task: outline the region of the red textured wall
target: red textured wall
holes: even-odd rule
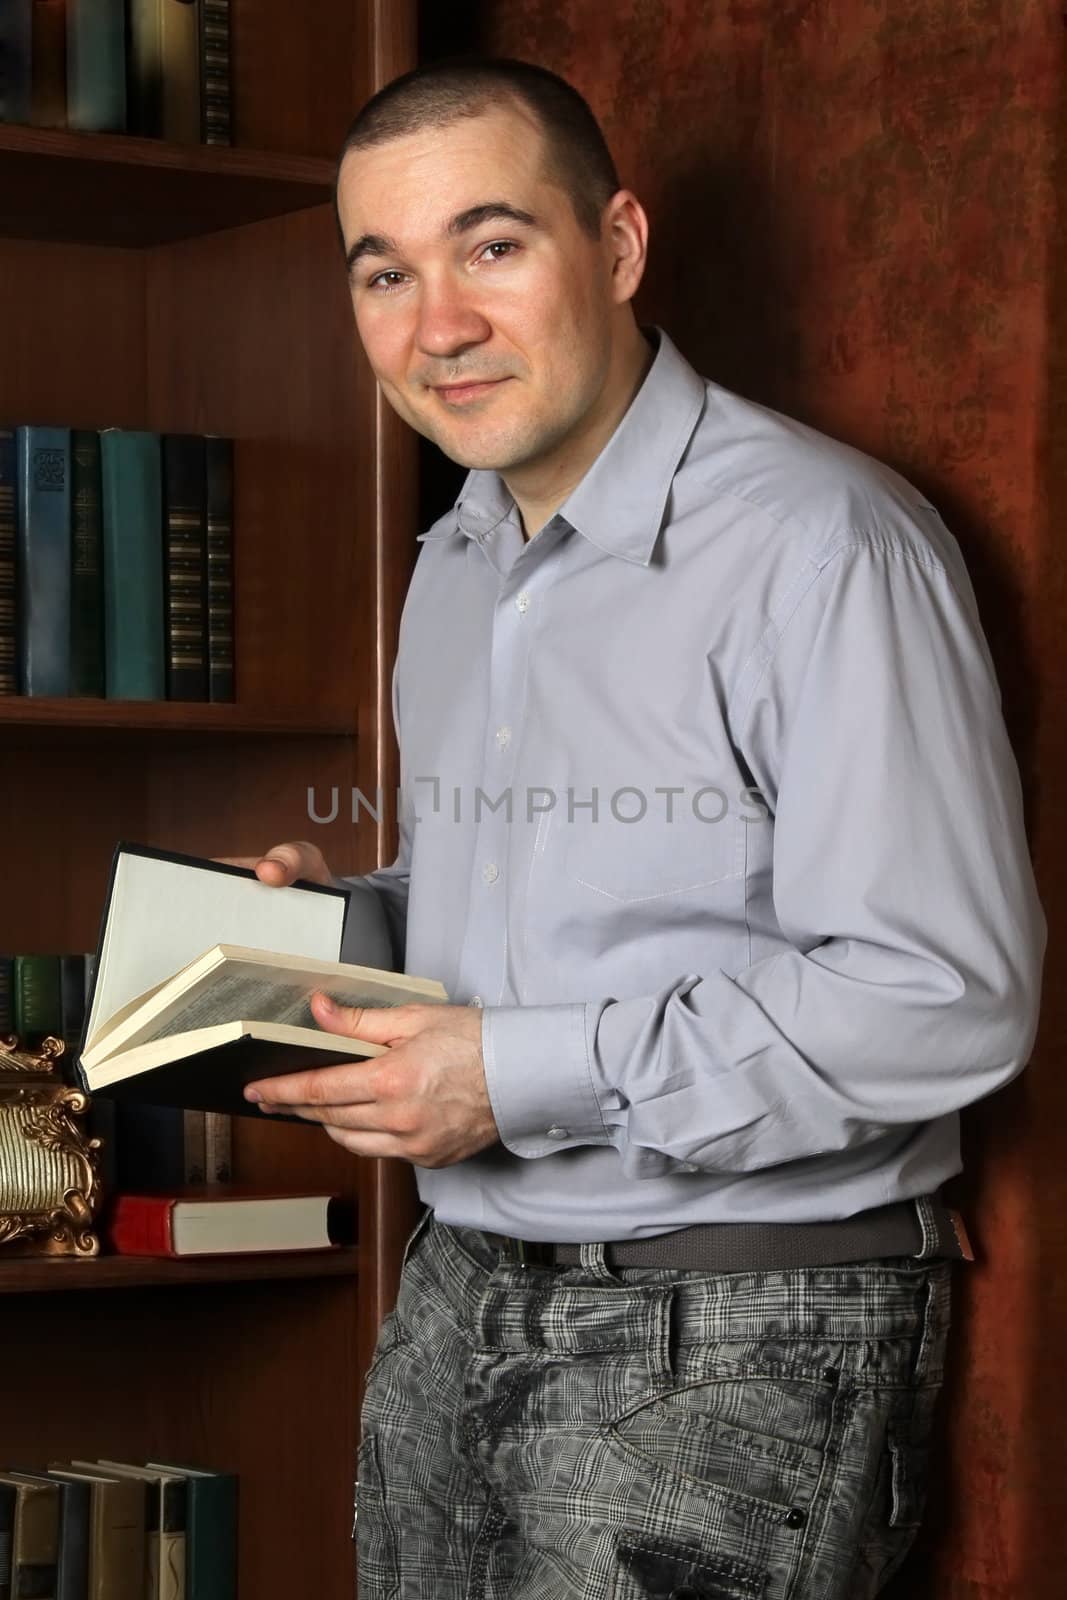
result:
[[[946,1398],[947,1441],[927,1533],[894,1594],[943,1600],[1058,1600],[1067,1590],[1067,1451],[1063,1444],[1067,1374],[1067,1103],[1061,1050],[1063,977],[1056,936],[1064,862],[1057,834],[1063,802],[1067,612],[1062,480],[1067,414],[1062,402],[1057,186],[1064,19],[1051,0],[482,0],[473,36],[450,42],[536,61],[564,74],[587,96],[602,121],[625,184],[636,192],[651,217],[650,264],[637,312],[664,325],[700,371],[887,459],[933,496],[959,537],[973,573],[1026,788],[1031,835],[1051,930],[1046,1009],[1033,1066],[1017,1084],[968,1117],[965,1199],[983,1261],[959,1274],[955,1363]]]

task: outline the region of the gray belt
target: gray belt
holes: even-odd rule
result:
[[[646,1238],[604,1243],[605,1260],[610,1267],[660,1267],[725,1271],[777,1270],[890,1257],[973,1259],[959,1217],[936,1198],[924,1197],[874,1208],[844,1220],[810,1223],[726,1223],[700,1224]],[[525,1267],[563,1267],[581,1264],[582,1244],[530,1241],[473,1229],[506,1261]]]

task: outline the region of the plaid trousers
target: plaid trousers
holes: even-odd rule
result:
[[[869,1600],[900,1565],[914,1537],[923,1507],[932,1417],[941,1382],[949,1315],[951,1264],[903,1257],[829,1267],[734,1273],[606,1266],[602,1246],[586,1246],[581,1266],[553,1269],[502,1264],[476,1231],[442,1225],[427,1211],[408,1243],[396,1310],[384,1321],[365,1387],[354,1521],[361,1600],[750,1600]]]

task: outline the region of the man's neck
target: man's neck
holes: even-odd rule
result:
[[[565,453],[544,464],[538,463],[533,476],[527,481],[521,469],[514,479],[505,477],[505,482],[515,501],[526,541],[530,540],[547,524],[599,455],[615,431],[644,381],[655,357],[655,350],[635,322],[632,337],[619,357],[619,378],[610,377],[606,389],[614,394],[614,401],[601,412],[594,406],[587,425],[576,437],[568,440]]]

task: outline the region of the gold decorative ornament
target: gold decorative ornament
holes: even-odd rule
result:
[[[91,1102],[85,1093],[62,1083],[57,1067],[66,1050],[63,1041],[48,1035],[34,1051],[20,1047],[18,1035],[0,1035],[0,1250],[6,1256],[96,1256],[100,1247],[92,1225],[100,1200],[99,1159],[100,1139],[87,1137],[82,1123]]]

